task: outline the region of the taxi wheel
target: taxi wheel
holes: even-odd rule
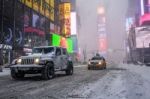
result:
[[[106,65],[105,64],[104,69],[106,69]]]

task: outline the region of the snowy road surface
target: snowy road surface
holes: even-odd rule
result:
[[[75,72],[73,76],[65,76],[63,72],[60,72],[54,79],[46,81],[42,80],[41,80],[40,76],[37,75],[33,77],[28,76],[22,80],[18,81],[12,80],[10,76],[6,75],[0,76],[0,99],[150,99],[150,93],[149,95],[150,89],[150,67],[120,64],[120,65],[109,66],[106,70],[92,70],[88,71],[85,66],[81,67],[79,66],[75,68]]]

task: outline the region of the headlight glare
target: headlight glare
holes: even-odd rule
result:
[[[91,64],[91,62],[88,62],[88,64]]]
[[[22,60],[23,59],[18,59],[17,62],[17,64],[21,64]]]
[[[102,61],[99,61],[99,65],[103,64],[102,63]]]
[[[35,64],[39,64],[40,61],[39,58],[36,58],[34,61]]]

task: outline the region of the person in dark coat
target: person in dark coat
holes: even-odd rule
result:
[[[2,72],[3,60],[2,50],[0,50],[0,72]]]

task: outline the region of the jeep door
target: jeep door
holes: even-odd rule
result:
[[[67,50],[64,48],[62,48],[62,69],[66,69],[67,67],[68,55]]]
[[[61,64],[62,66],[61,62],[62,64],[62,55],[61,48],[57,47],[56,50],[56,56],[55,61],[56,69],[61,69]]]

